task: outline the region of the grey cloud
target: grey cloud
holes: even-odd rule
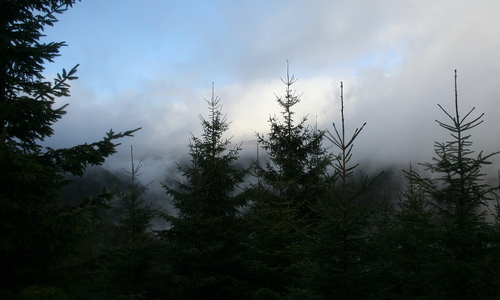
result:
[[[500,12],[500,4],[489,1],[309,1],[247,3],[236,1],[219,1],[214,5],[218,27],[211,27],[209,22],[202,30],[206,37],[196,40],[195,46],[200,47],[190,61],[171,65],[161,60],[158,65],[170,67],[145,79],[138,74],[121,74],[143,82],[117,94],[104,96],[85,87],[85,79],[75,85],[67,115],[56,127],[56,137],[51,142],[66,146],[98,139],[110,128],[119,131],[143,126],[134,139],[124,140],[120,153],[110,160],[108,166],[127,161],[129,144],[133,144],[139,157],[144,158],[145,168],[156,178],[161,178],[175,166],[174,161],[184,161],[191,132],[196,135],[202,132],[197,114],[207,115],[203,98],[210,98],[211,81],[215,81],[215,94],[221,97],[225,113],[232,122],[228,136],[234,135],[233,143],[244,142],[243,147],[254,147],[255,131],[267,133],[269,113],[279,115],[280,109],[276,103],[274,93],[282,96],[284,87],[278,78],[285,76],[287,58],[290,62],[290,70],[299,80],[294,86],[298,93],[303,93],[302,101],[297,107],[297,119],[308,114],[311,126],[317,120],[320,128],[332,129],[331,123],[339,121],[339,82],[344,81],[348,132],[368,122],[354,147],[359,159],[405,164],[409,161],[423,162],[432,159],[434,142],[448,139],[448,134],[435,123],[435,119],[443,120],[447,117],[437,107],[438,103],[453,110],[453,70],[458,68],[459,98],[464,113],[475,105],[478,114],[485,112],[485,123],[473,131],[473,140],[478,148],[490,152],[500,149],[500,133],[497,129],[500,110],[498,103],[500,70],[498,28],[497,16]]]

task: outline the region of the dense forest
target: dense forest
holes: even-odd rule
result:
[[[167,177],[162,186],[165,194],[152,202],[148,197],[149,183],[141,183],[141,161],[136,159],[131,147],[130,167],[118,175],[96,168],[117,150],[117,140],[130,137],[140,128],[117,133],[111,130],[101,141],[58,149],[42,147],[40,142],[53,135],[52,125],[64,116],[66,106],[54,108],[56,98],[70,95],[69,81],[76,79],[77,67],[63,71],[52,81],[46,81],[41,74],[44,64],[53,60],[64,43],[39,43],[43,27],[55,25],[56,17],[74,4],[75,0],[1,0],[0,113],[0,298],[7,299],[500,299],[500,235],[498,186],[490,186],[482,169],[496,153],[473,152],[471,130],[482,123],[482,114],[459,108],[456,71],[454,108],[451,112],[440,107],[444,121],[438,120],[435,126],[450,133],[449,140],[434,143],[435,155],[432,161],[419,164],[426,171],[420,174],[411,163],[403,170],[404,180],[399,180],[392,169],[366,172],[353,154],[356,139],[363,134],[365,123],[353,128],[345,118],[343,87],[340,83],[340,109],[331,128],[320,129],[310,124],[307,117],[295,117],[294,106],[302,99],[295,91],[296,78],[287,71],[283,78],[284,94],[275,98],[281,114],[269,118],[269,132],[257,133],[260,154],[252,160],[240,158],[241,144],[226,137],[230,124],[214,91],[206,102],[207,114],[200,116],[201,136],[192,136],[186,150],[189,160],[179,165],[182,181]]]

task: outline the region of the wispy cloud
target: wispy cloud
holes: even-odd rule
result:
[[[297,119],[308,114],[312,126],[317,120],[319,128],[331,128],[331,123],[339,120],[338,106],[340,81],[344,82],[348,131],[367,123],[355,146],[358,157],[383,162],[427,161],[431,159],[434,141],[449,138],[433,120],[445,118],[437,106],[437,102],[452,110],[453,96],[453,70],[458,69],[460,102],[464,111],[476,106],[478,112],[486,112],[485,123],[473,133],[477,146],[492,151],[500,149],[500,131],[496,130],[500,108],[497,98],[500,93],[499,24],[500,3],[485,1],[213,1],[209,4],[202,1],[186,4],[158,1],[88,1],[79,3],[63,15],[56,27],[47,31],[49,39],[69,42],[55,66],[46,70],[49,75],[61,68],[81,63],[80,79],[72,89],[73,98],[61,100],[70,103],[68,114],[56,127],[56,135],[49,143],[65,146],[96,140],[112,127],[116,132],[143,126],[134,139],[124,140],[123,155],[117,155],[109,161],[116,164],[127,159],[127,146],[133,143],[137,155],[151,160],[151,166],[158,164],[159,159],[175,160],[185,153],[190,134],[200,134],[198,114],[206,115],[205,99],[211,96],[211,83],[215,81],[215,94],[220,96],[231,125],[230,132],[234,142],[253,140],[255,131],[266,134],[268,116],[281,113],[273,94],[282,95],[284,87],[279,78],[286,75],[286,60],[290,60],[290,70],[299,80],[294,86],[298,94],[303,93],[301,103],[297,105]],[[163,168],[170,168],[172,162],[163,164]]]

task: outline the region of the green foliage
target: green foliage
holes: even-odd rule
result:
[[[299,275],[296,263],[304,258],[307,246],[307,232],[315,221],[315,217],[310,207],[322,194],[321,188],[330,158],[322,146],[324,132],[312,129],[306,125],[307,117],[295,124],[293,117],[295,113],[291,108],[301,100],[290,87],[297,81],[294,76],[290,76],[287,67],[287,77],[281,81],[286,85],[285,96],[276,99],[282,109],[283,123],[276,117],[269,118],[270,131],[267,135],[257,134],[259,143],[266,152],[269,159],[263,168],[258,160],[254,168],[258,183],[246,190],[246,196],[252,201],[246,215],[249,229],[248,252],[245,256],[253,287],[253,297],[260,298],[284,297],[291,287],[298,285]]]
[[[45,287],[34,285],[24,290],[21,295],[21,299],[26,300],[61,300],[65,300],[69,299],[65,293],[58,288],[52,287]]]
[[[366,199],[365,196],[374,181],[378,176],[370,180],[366,177],[361,178],[360,183],[353,180],[354,171],[358,164],[350,165],[352,154],[353,143],[365,125],[356,129],[350,138],[346,138],[345,129],[343,87],[341,83],[341,124],[340,131],[334,126],[335,134],[328,132],[327,137],[340,152],[335,158],[333,165],[333,174],[329,176],[323,188],[327,190],[322,198],[313,205],[313,209],[318,216],[319,221],[312,236],[313,241],[308,260],[303,263],[306,278],[309,278],[308,287],[316,294],[326,298],[330,297],[342,299],[355,299],[368,298],[377,274],[381,271],[375,267],[374,259],[377,255],[375,251],[377,247],[373,243],[375,232],[375,217],[379,211],[374,199]]]
[[[244,257],[251,284],[251,294],[254,299],[281,299],[272,297],[283,297],[286,293],[288,288],[297,284],[298,274],[295,263],[304,257],[305,252],[304,243],[306,223],[298,217],[298,208],[285,196],[279,196],[256,187],[246,193],[252,201],[252,205],[247,212],[246,219],[248,226],[248,239],[246,253]]]
[[[439,250],[439,234],[441,229],[435,216],[435,212],[429,201],[429,196],[419,183],[422,178],[410,167],[410,171],[405,171],[406,185],[399,195],[398,208],[391,216],[391,230],[383,235],[386,250],[383,260],[390,262],[382,281],[388,289],[387,297],[394,299],[411,299],[440,298],[435,288],[435,282],[440,279],[435,276],[437,266],[442,258],[442,254]]]
[[[58,74],[53,83],[43,80],[42,74],[44,62],[52,62],[54,58],[58,56],[59,48],[65,45],[63,42],[39,43],[44,27],[53,25],[57,20],[54,14],[61,13],[74,4],[75,0],[29,1],[11,1],[3,0],[2,5],[3,10],[1,26],[0,75],[0,124],[2,141],[8,143],[12,146],[30,152],[38,150],[42,147],[37,144],[37,140],[47,137],[53,134],[52,124],[58,120],[64,113],[65,106],[57,109],[52,108],[55,97],[69,96],[69,88],[68,81],[75,79],[76,67],[67,72],[63,69],[63,75]],[[36,122],[24,122],[30,119],[38,120]]]
[[[453,115],[438,105],[451,121],[451,125],[437,120],[439,125],[449,131],[452,141],[434,143],[436,156],[431,163],[424,164],[428,170],[437,175],[433,178],[421,178],[412,172],[412,180],[429,195],[429,199],[437,211],[436,220],[439,226],[439,234],[436,238],[439,247],[440,259],[432,272],[433,278],[440,279],[435,282],[436,293],[443,299],[491,299],[499,296],[497,288],[499,277],[487,269],[497,263],[495,257],[499,255],[498,248],[500,240],[493,224],[486,220],[486,209],[490,200],[497,199],[498,187],[492,187],[488,184],[483,182],[484,175],[481,170],[484,165],[490,164],[488,159],[499,152],[483,156],[481,151],[475,158],[471,149],[472,143],[467,132],[482,123],[482,115],[469,121],[473,108],[464,117],[460,116],[459,112],[455,72],[455,111]],[[425,216],[422,211],[419,216]]]
[[[85,264],[83,250],[87,248],[88,237],[92,231],[92,224],[96,217],[97,209],[105,207],[105,202],[110,198],[108,192],[93,198],[87,199],[75,206],[59,204],[58,192],[67,183],[63,173],[82,175],[87,166],[101,164],[104,159],[116,151],[115,139],[131,135],[135,130],[118,133],[110,131],[101,141],[65,149],[43,149],[39,142],[53,134],[52,125],[64,115],[66,106],[53,108],[56,98],[69,96],[69,81],[76,79],[76,66],[69,71],[63,70],[53,82],[45,81],[42,75],[44,63],[53,61],[64,43],[39,43],[45,25],[52,26],[57,20],[55,16],[73,5],[75,1],[48,0],[40,1],[4,1],[0,2],[2,13],[0,25],[0,165],[2,169],[0,180],[0,274],[3,279],[0,289],[7,289],[15,293],[37,284],[56,288],[72,279],[80,278]],[[30,288],[24,291],[33,295]]]
[[[82,176],[89,165],[101,165],[106,158],[116,152],[116,139],[132,135],[138,129],[117,133],[111,130],[99,141],[62,149],[43,148],[40,142],[53,135],[52,125],[64,115],[68,104],[54,108],[56,98],[70,96],[70,81],[75,80],[78,65],[48,81],[43,78],[44,65],[57,57],[63,42],[40,43],[43,29],[57,22],[56,15],[73,6],[76,0],[0,0],[0,167],[0,298],[11,299],[387,299],[496,299],[500,297],[500,225],[498,188],[487,184],[482,169],[497,152],[486,155],[473,153],[469,131],[482,123],[482,115],[472,118],[473,109],[463,116],[459,113],[455,74],[455,110],[453,114],[439,106],[451,122],[436,122],[451,134],[451,141],[435,143],[435,158],[425,165],[432,177],[422,177],[411,169],[405,173],[406,185],[395,207],[370,191],[375,180],[359,174],[358,164],[351,163],[353,145],[365,124],[347,136],[344,115],[343,88],[341,84],[341,127],[333,125],[334,133],[307,126],[307,116],[296,123],[293,108],[301,99],[291,88],[297,80],[287,72],[285,96],[276,98],[283,118],[269,117],[270,133],[256,137],[269,158],[262,167],[257,159],[253,169],[256,181],[237,195],[247,171],[236,168],[240,147],[230,148],[230,140],[223,138],[229,127],[218,98],[208,99],[209,119],[200,116],[203,133],[201,137],[192,136],[189,145],[191,165],[178,167],[185,178],[174,186],[163,185],[176,210],[176,215],[161,214],[172,226],[153,235],[149,230],[156,211],[145,203],[144,195],[147,189],[138,179],[141,162],[135,164],[132,153],[129,189],[115,194],[105,189],[99,195],[62,202],[59,198],[60,190],[68,184],[67,176]],[[124,207],[124,214],[117,216],[118,224],[98,219],[98,210],[109,208],[108,202],[118,195]],[[331,154],[322,146],[326,137],[340,153]],[[497,205],[493,221],[486,217],[494,199]]]
[[[263,169],[260,165],[256,166],[256,172],[263,186],[274,194],[286,196],[298,207],[303,217],[310,213],[309,205],[314,201],[319,183],[324,175],[331,158],[322,146],[324,132],[313,129],[306,125],[307,116],[295,125],[293,117],[295,113],[291,108],[300,102],[300,96],[292,90],[292,86],[297,80],[294,76],[290,76],[287,66],[287,77],[281,81],[286,85],[285,97],[277,97],[276,101],[283,110],[281,113],[284,119],[283,123],[275,116],[269,118],[270,131],[267,135],[257,134],[259,143],[269,156],[269,160]]]
[[[246,170],[238,170],[233,165],[238,156],[239,148],[228,149],[230,141],[222,137],[228,127],[228,123],[222,114],[219,99],[215,98],[212,90],[212,99],[208,101],[209,119],[200,118],[204,133],[201,138],[192,136],[189,146],[192,165],[179,168],[185,177],[185,181],[177,182],[178,186],[174,188],[164,185],[167,192],[172,198],[172,203],[177,210],[178,216],[165,216],[171,225],[170,229],[164,232],[169,249],[168,253],[173,269],[173,284],[177,287],[176,296],[181,299],[205,299],[209,298],[228,299],[237,299],[241,293],[238,289],[238,265],[237,256],[239,252],[242,231],[239,219],[239,208],[245,204],[240,197],[233,196],[237,187],[243,180]]]
[[[151,228],[151,222],[156,213],[153,206],[145,204],[144,194],[147,192],[147,186],[150,185],[142,186],[138,178],[141,174],[139,172],[142,166],[141,161],[137,164],[134,162],[132,145],[131,148],[131,171],[123,170],[128,174],[130,181],[129,187],[127,191],[120,191],[118,195],[125,210],[125,214],[117,217],[117,218],[126,240],[129,240],[134,242],[144,235],[149,228]]]
[[[119,198],[119,205],[123,206],[123,213],[115,215],[118,225],[105,220],[95,224],[96,228],[99,232],[94,246],[97,258],[100,262],[100,276],[94,279],[94,283],[81,292],[81,298],[130,299],[146,299],[155,295],[149,282],[155,279],[153,273],[157,263],[158,253],[161,243],[148,230],[151,226],[151,221],[157,211],[150,205],[146,205],[143,197],[147,190],[147,186],[143,186],[138,179],[140,175],[141,163],[134,163],[133,150],[131,146],[131,171],[124,170],[129,176],[130,181],[126,187],[117,191],[114,196]]]

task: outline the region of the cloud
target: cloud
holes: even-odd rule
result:
[[[453,111],[454,87],[453,70],[458,69],[458,85],[460,106],[463,113],[475,106],[478,114],[485,112],[484,123],[472,132],[476,147],[490,152],[500,149],[500,133],[497,120],[500,110],[498,103],[500,70],[498,26],[497,17],[500,13],[500,3],[489,1],[319,1],[216,1],[199,8],[195,5],[164,6],[163,2],[152,1],[142,5],[141,13],[134,17],[131,9],[118,9],[109,18],[122,14],[109,29],[108,40],[100,39],[94,45],[91,33],[81,26],[74,51],[71,40],[63,55],[82,64],[81,79],[73,85],[71,99],[63,99],[61,103],[70,102],[67,116],[55,126],[56,136],[49,142],[64,147],[99,139],[109,128],[119,131],[142,127],[134,139],[124,139],[120,153],[108,161],[108,166],[125,164],[128,158],[128,145],[133,145],[139,158],[144,158],[145,169],[161,178],[176,165],[172,161],[184,161],[190,134],[200,135],[201,129],[198,114],[207,115],[205,99],[211,97],[211,84],[215,81],[215,94],[219,96],[231,125],[228,134],[234,143],[244,142],[243,146],[254,147],[255,132],[267,133],[269,115],[280,115],[280,109],[275,100],[275,95],[282,96],[285,87],[279,78],[286,76],[286,59],[290,61],[290,72],[300,80],[293,86],[303,99],[296,107],[296,119],[308,115],[311,126],[317,121],[319,128],[332,129],[331,123],[340,123],[339,100],[339,84],[343,81],[347,130],[351,133],[366,121],[366,127],[355,143],[355,154],[359,159],[382,163],[395,162],[402,163],[431,161],[434,141],[443,141],[449,138],[448,133],[436,124],[435,119],[446,120],[437,103]],[[75,5],[74,14],[89,12],[94,2]],[[105,16],[92,16],[102,26],[107,25]],[[71,27],[71,19],[64,19],[58,25]],[[138,17],[132,23],[133,31],[124,20]],[[161,9],[171,9],[162,20]]]

